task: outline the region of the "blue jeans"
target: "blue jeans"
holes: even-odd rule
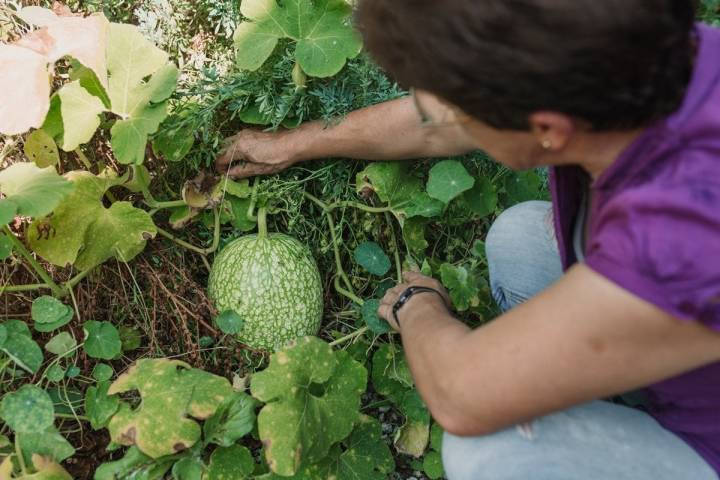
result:
[[[642,411],[603,401],[597,401],[537,419],[530,424],[516,427],[482,437],[461,437],[445,434],[442,452],[447,478],[452,480],[718,480],[717,474],[698,454],[681,439],[663,428],[651,417]],[[486,249],[492,292],[500,307],[507,310],[538,293],[560,278],[562,271],[554,235],[549,202],[525,202],[508,209],[494,223],[486,239]]]

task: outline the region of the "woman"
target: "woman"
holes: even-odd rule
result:
[[[437,281],[412,272],[384,297],[379,313],[400,333],[416,385],[433,415],[447,432],[442,454],[449,479],[717,479],[720,468],[720,31],[693,24],[694,2],[682,0],[360,0],[358,18],[368,52],[398,81],[415,89],[414,96],[352,113],[342,124],[329,128],[315,122],[277,135],[244,130],[235,137],[217,165],[237,176],[272,173],[300,161],[329,157],[393,160],[461,154],[480,147],[514,170],[550,166],[553,203],[531,202],[513,207],[499,217],[485,239],[493,294],[505,313],[474,332],[452,316],[446,292]],[[642,387],[647,397],[644,411],[601,400]],[[245,160],[230,169],[232,160]]]

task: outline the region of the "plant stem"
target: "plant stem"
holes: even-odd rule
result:
[[[74,151],[85,168],[89,171],[93,168],[91,163],[87,157],[78,146]]]
[[[267,238],[268,233],[267,228],[267,208],[263,206],[259,208],[257,221],[258,223],[258,239],[262,240]]]
[[[89,422],[90,420],[88,417],[79,415],[63,414],[59,413],[55,413],[54,417],[62,419],[69,419],[73,420]]]
[[[25,476],[28,474],[27,467],[20,447],[19,440],[19,435],[16,433],[14,441],[15,447],[15,451],[22,474]]]
[[[88,275],[92,270],[93,269],[88,269],[78,274],[74,277],[69,280],[64,284],[67,289],[71,289],[74,287]]]
[[[352,292],[345,289],[340,285],[340,276],[336,276],[334,280],[334,286],[337,292],[342,295],[349,299],[355,303],[361,306],[364,304],[364,301]]]
[[[43,289],[51,289],[51,286],[47,284],[28,284],[26,285],[12,285],[0,287],[0,294],[8,292],[10,293],[15,292],[25,292],[38,290]]]
[[[33,269],[52,291],[55,296],[62,296],[63,290],[51,277],[47,272],[37,261],[25,247],[22,241],[17,238],[6,224],[3,228],[5,233],[12,242],[16,250],[26,259]]]
[[[155,201],[151,204],[146,201],[151,208],[159,210],[160,209],[167,209],[187,206],[187,202],[183,200],[168,201],[164,202]]]
[[[329,344],[332,347],[345,343],[354,339],[361,336],[366,333],[370,329],[367,327],[362,327],[354,332],[341,338],[334,341]]]
[[[156,227],[159,234],[164,237],[174,242],[182,247],[204,256],[213,253],[218,249],[220,241],[220,214],[217,208],[213,209],[214,215],[214,224],[213,241],[210,247],[204,249],[191,244],[175,236],[169,232],[159,227]]]
[[[389,213],[386,212],[385,215],[386,220],[390,228],[391,234],[392,243],[394,252],[394,256],[398,283],[403,283],[402,270],[402,265],[399,253],[399,246],[397,240],[393,222],[392,223],[392,218]]]

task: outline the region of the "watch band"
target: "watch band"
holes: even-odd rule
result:
[[[443,303],[447,307],[444,296],[437,290],[429,287],[417,286],[411,286],[401,293],[392,308],[393,317],[399,327],[401,327],[397,313],[414,295],[421,293],[435,293],[440,297]]]

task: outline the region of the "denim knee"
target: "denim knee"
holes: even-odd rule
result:
[[[486,255],[489,269],[491,290],[494,297],[501,309],[507,310],[533,296],[562,276],[562,268],[555,238],[552,220],[552,207],[549,202],[539,201],[529,201],[514,206],[502,213],[493,224],[485,240]]]

